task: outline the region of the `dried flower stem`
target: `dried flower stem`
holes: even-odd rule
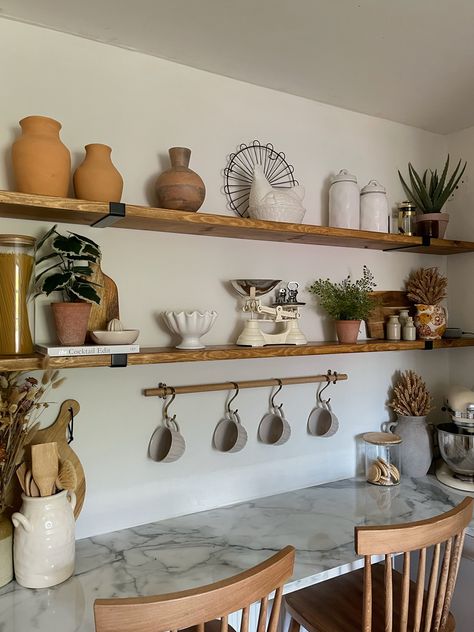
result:
[[[425,416],[433,409],[432,405],[433,401],[425,383],[421,377],[415,372],[410,369],[401,374],[400,378],[393,389],[393,398],[389,405],[392,409],[400,415],[407,416]]]

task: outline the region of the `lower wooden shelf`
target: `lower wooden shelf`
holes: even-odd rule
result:
[[[338,354],[416,350],[424,350],[426,346],[424,340],[407,341],[368,340],[350,344],[342,344],[335,342],[311,342],[302,346],[283,346],[247,347],[232,345],[209,346],[203,349],[193,350],[179,350],[173,347],[143,348],[140,353],[128,355],[128,366],[185,362],[214,361],[242,359],[286,357]],[[106,355],[71,357],[47,357],[40,354],[27,356],[0,356],[0,371],[24,371],[41,369],[47,365],[56,368],[83,368],[106,367],[111,365],[111,355]],[[474,347],[474,338],[433,340],[433,349],[443,349],[469,347]]]

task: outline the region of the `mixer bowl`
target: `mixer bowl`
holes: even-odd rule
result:
[[[438,434],[438,439],[441,455],[444,461],[460,480],[474,481],[474,432],[470,432],[464,428],[459,427],[453,423],[446,423],[437,426]]]

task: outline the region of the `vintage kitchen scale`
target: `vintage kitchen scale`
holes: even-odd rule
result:
[[[299,284],[292,280],[286,286],[279,289],[275,300],[271,306],[263,305],[260,298],[275,289],[282,281],[274,279],[238,279],[231,281],[233,288],[245,301],[242,311],[251,315],[246,321],[243,329],[237,340],[237,345],[255,347],[283,344],[292,345],[303,345],[308,342],[299,327],[300,309],[305,303],[297,301],[297,296]],[[276,333],[267,333],[264,329],[267,322],[277,323],[280,330]]]
[[[452,386],[448,391],[446,402],[446,409],[451,415],[452,423],[445,423],[437,425],[439,447],[443,461],[436,471],[436,476],[442,483],[460,490],[474,493],[474,391],[460,386]]]

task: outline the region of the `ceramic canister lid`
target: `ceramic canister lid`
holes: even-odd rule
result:
[[[395,434],[388,432],[368,432],[363,435],[363,438],[366,443],[370,443],[376,445],[389,445],[398,444],[402,442],[401,437]]]
[[[339,173],[331,178],[331,184],[338,182],[340,182],[347,181],[357,183],[357,179],[355,175],[349,173],[347,169],[342,169]]]
[[[380,184],[377,180],[371,180],[366,186],[361,189],[361,195],[363,195],[369,193],[386,193],[386,190],[384,186]]]

